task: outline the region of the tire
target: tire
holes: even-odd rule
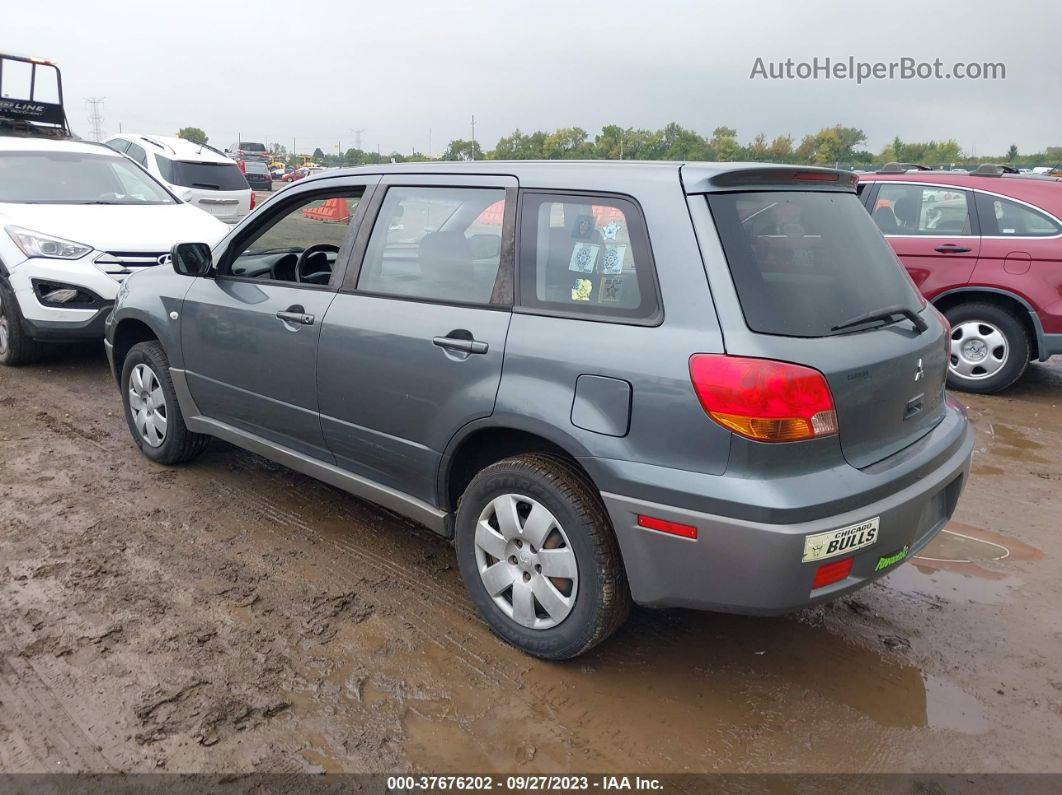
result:
[[[169,371],[168,359],[160,343],[152,341],[138,343],[130,349],[124,360],[121,379],[122,400],[128,426],[135,442],[146,457],[160,464],[172,465],[191,460],[201,453],[209,440],[208,436],[191,432],[186,427]]]
[[[455,539],[459,568],[473,602],[494,632],[526,653],[546,659],[561,660],[579,656],[611,635],[626,619],[630,606],[629,590],[616,538],[596,489],[574,465],[559,456],[538,453],[514,456],[488,466],[472,480],[458,504]],[[506,533],[499,518],[509,506],[516,506]],[[559,574],[574,572],[574,577],[547,576],[551,569]],[[542,549],[529,540],[538,536]],[[481,520],[489,526],[481,532]],[[513,581],[506,589],[507,577]]]
[[[0,364],[13,367],[33,363],[39,359],[43,351],[43,346],[25,334],[20,310],[13,292],[0,286]]]
[[[1031,350],[1029,335],[1021,321],[1010,311],[991,303],[966,303],[955,306],[945,313],[952,327],[947,388],[963,391],[987,394],[1000,392],[1010,387],[1024,374],[1029,362]]]

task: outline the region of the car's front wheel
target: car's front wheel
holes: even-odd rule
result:
[[[1004,308],[988,303],[967,303],[948,309],[946,315],[952,327],[948,378],[947,383],[949,388],[967,392],[994,393],[1005,390],[1017,381],[1026,370],[1030,357],[1030,342],[1028,333],[1018,318]]]
[[[598,495],[586,477],[569,461],[554,455],[528,454],[505,459],[484,469],[471,482],[460,501],[456,521],[456,546],[460,571],[472,599],[492,629],[509,643],[532,655],[550,659],[567,659],[585,652],[612,634],[625,621],[630,605],[629,591],[616,539]]]
[[[0,364],[7,366],[18,366],[34,362],[40,357],[42,350],[41,344],[28,337],[22,328],[20,312],[13,293],[0,286]]]
[[[171,379],[167,356],[159,342],[139,342],[129,350],[123,364],[121,385],[124,409],[129,428],[135,442],[146,457],[163,464],[175,464],[192,459],[202,451],[210,437],[191,432],[186,427]]]

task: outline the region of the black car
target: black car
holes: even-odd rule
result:
[[[244,166],[246,181],[253,190],[272,191],[272,176],[266,163],[255,161],[245,161]]]

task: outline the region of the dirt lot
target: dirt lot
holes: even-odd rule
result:
[[[99,347],[55,353],[37,367],[0,371],[0,771],[388,771],[408,769],[443,771],[1062,771],[1062,589],[1058,563],[1062,550],[1062,365],[1034,365],[1020,386],[1004,397],[965,398],[978,433],[973,476],[950,529],[918,558],[853,598],[782,619],[753,619],[680,611],[637,611],[619,635],[579,661],[557,665],[531,660],[496,640],[472,611],[445,541],[341,492],[219,442],[192,465],[170,469],[148,463],[129,440],[116,390]]]

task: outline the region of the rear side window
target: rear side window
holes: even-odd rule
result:
[[[779,191],[709,194],[707,198],[721,240],[748,327],[754,332],[797,337],[821,337],[836,333],[834,327],[865,313],[897,305],[919,311],[923,304],[908,276],[854,194],[826,192]]]
[[[137,162],[144,166],[147,166],[147,157],[146,150],[142,147],[134,143],[130,143],[127,152],[128,155]]]
[[[234,163],[210,163],[178,161],[156,154],[156,161],[161,175],[165,181],[173,185],[211,190],[244,190],[249,187],[243,175]]]
[[[907,185],[882,182],[871,216],[885,235],[901,235],[951,236],[972,234],[971,211],[968,192],[944,187]]]
[[[461,304],[490,304],[501,261],[501,236],[506,194],[503,188],[393,187],[387,191],[371,234],[356,289],[375,294]]]
[[[1045,214],[1025,205],[996,196],[978,193],[977,197],[979,218],[982,225],[982,234],[990,236],[1047,237],[1058,235],[1062,232],[1057,223]]]
[[[652,321],[659,316],[659,305],[648,237],[641,212],[632,201],[616,197],[525,192],[522,199],[520,235],[520,306],[567,315],[579,315],[607,320]]]

